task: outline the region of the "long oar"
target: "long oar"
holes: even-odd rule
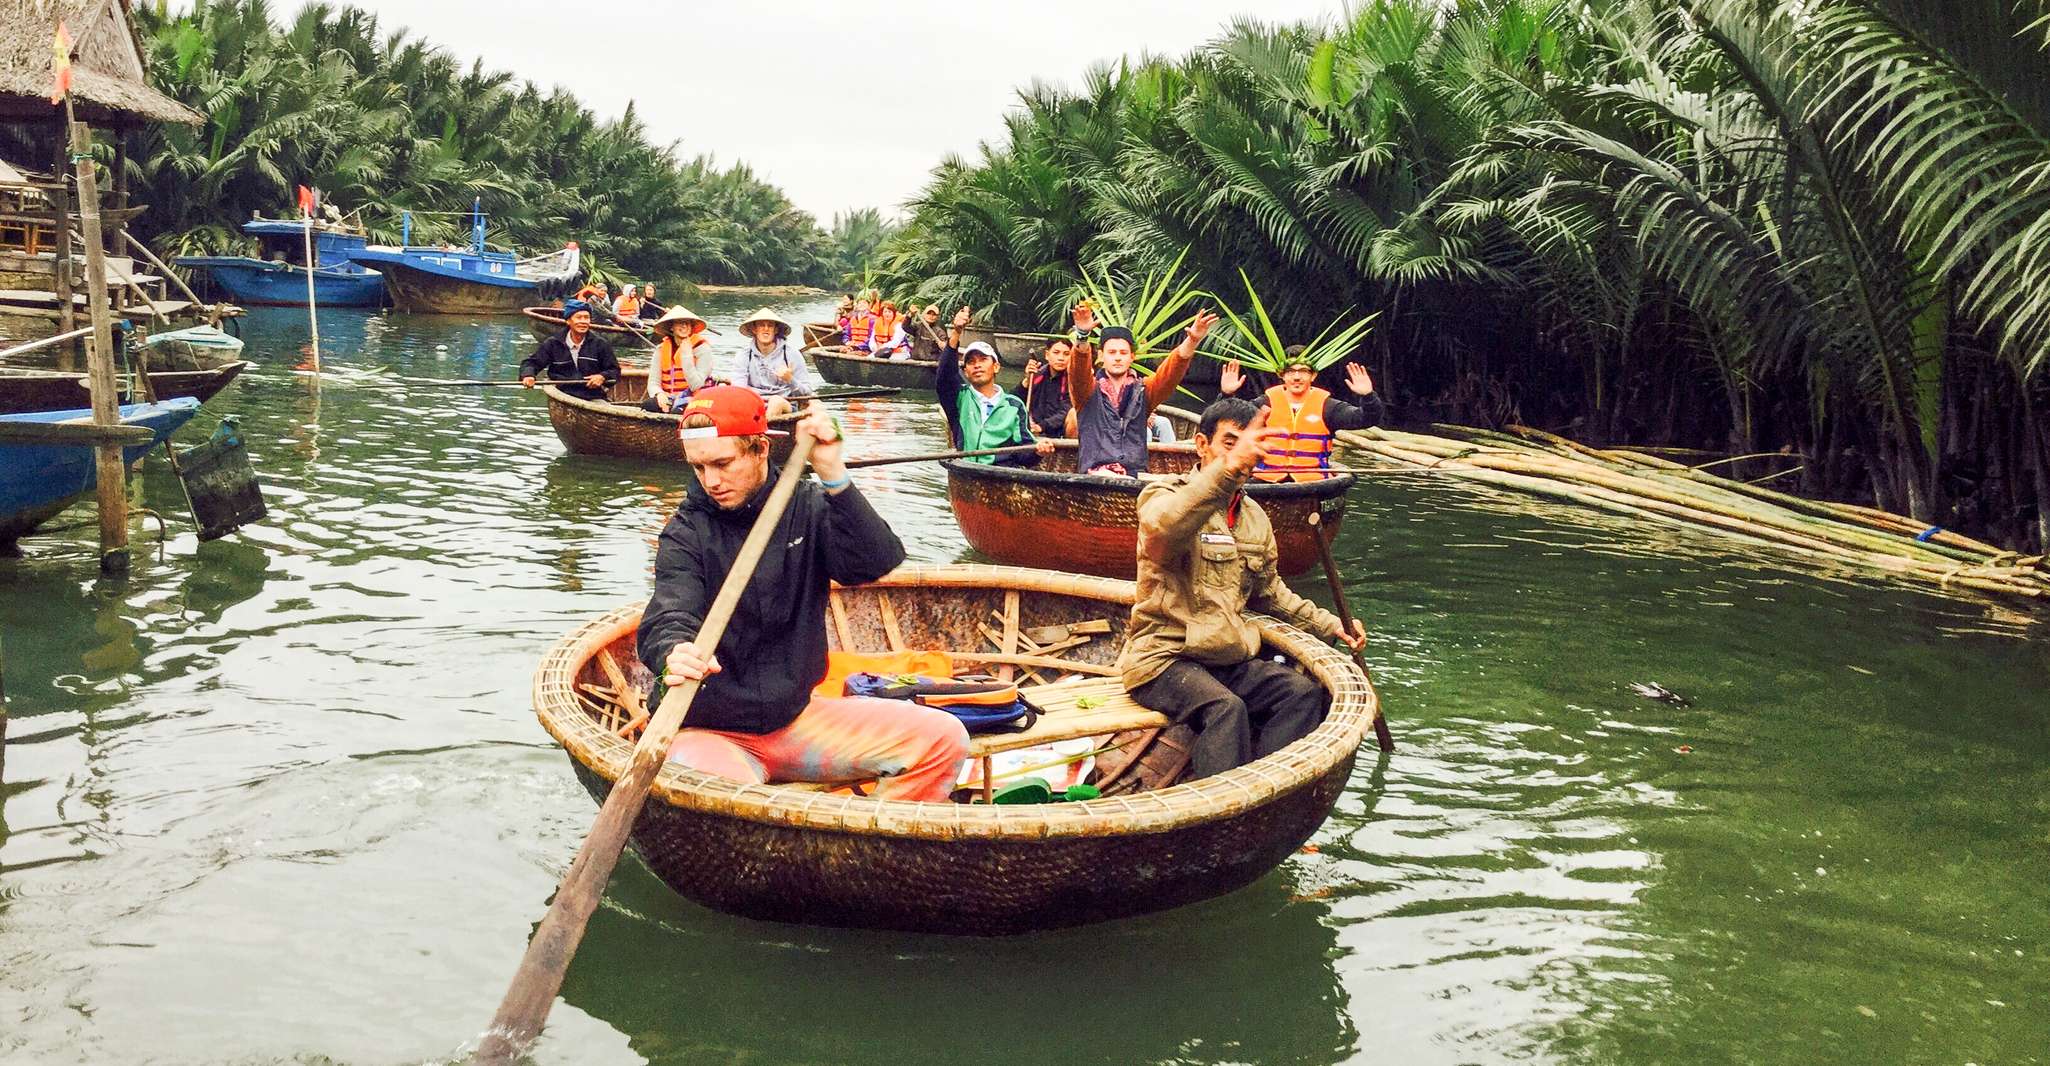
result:
[[[1350,611],[1322,519],[1321,513],[1314,511],[1307,518],[1313,538],[1317,543],[1322,564],[1331,593],[1336,613],[1348,634],[1353,630],[1354,618]],[[1377,743],[1380,751],[1387,752],[1394,750],[1394,741],[1383,711],[1376,715],[1374,725]],[[1351,655],[1363,674],[1371,680],[1371,673],[1361,650],[1352,650]]]
[[[615,782],[591,830],[558,889],[550,909],[534,935],[491,1026],[470,1061],[475,1064],[510,1064],[538,1037],[590,917],[598,905],[650,787],[664,763],[668,749],[701,685],[687,680],[665,693],[634,750],[627,771]],[[708,653],[717,647],[743,593],[802,476],[815,441],[800,430],[788,460],[709,609],[694,644]]]
[[[979,450],[952,451],[872,458],[848,461],[844,464],[848,469],[863,468],[912,462],[941,461],[974,457],[1019,454],[1036,451],[1037,444],[1026,444]]]

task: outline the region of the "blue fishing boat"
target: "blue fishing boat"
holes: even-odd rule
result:
[[[305,256],[305,221],[257,218],[243,225],[243,232],[259,241],[259,256],[180,256],[175,261],[179,266],[206,271],[212,280],[233,302],[246,305],[305,306],[307,301],[307,274]],[[377,271],[364,267],[354,258],[366,247],[367,237],[360,229],[350,230],[332,223],[312,222],[314,255],[313,290],[319,305],[342,307],[376,307],[384,301],[383,279]]]
[[[583,277],[578,246],[574,241],[559,251],[523,259],[512,252],[487,245],[485,217],[480,204],[473,205],[471,243],[467,249],[450,246],[371,246],[355,255],[355,260],[381,272],[391,304],[399,311],[450,314],[519,314],[524,307],[545,303],[580,286]],[[409,212],[402,222],[410,235],[411,221]]]
[[[68,422],[91,422],[92,414],[88,408],[0,416],[0,554],[15,554],[15,541],[58,514],[96,486],[95,449],[75,443],[9,442],[3,430],[9,425],[25,423],[49,425]],[[122,425],[145,427],[153,433],[149,440],[123,445],[123,460],[131,466],[197,413],[201,402],[189,396],[152,403],[120,406]]]

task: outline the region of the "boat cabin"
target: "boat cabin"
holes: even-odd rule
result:
[[[258,242],[257,259],[302,268],[306,266],[305,245],[305,223],[300,220],[255,218],[242,226],[243,232]],[[360,229],[351,229],[335,223],[314,221],[313,241],[316,268],[343,268],[355,266],[354,257],[367,246],[367,234]]]

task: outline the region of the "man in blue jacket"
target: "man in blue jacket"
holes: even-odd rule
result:
[[[693,679],[703,682],[667,757],[704,772],[743,781],[847,781],[880,778],[877,796],[944,802],[952,791],[968,742],[966,730],[953,714],[905,701],[812,695],[827,671],[826,615],[831,582],[852,585],[874,581],[906,559],[901,542],[847,476],[837,429],[816,404],[798,426],[816,440],[809,461],[818,480],[799,485],[715,650],[696,645],[705,615],[772,489],[766,407],[760,395],[736,385],[700,389],[682,410],[680,436],[697,480],[659,537],[654,591],[637,632],[638,657],[658,679],[649,700],[651,712],[668,687]]]

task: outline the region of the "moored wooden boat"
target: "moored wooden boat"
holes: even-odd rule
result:
[[[1379,712],[1369,681],[1344,656],[1289,625],[1256,616],[1267,645],[1320,683],[1332,697],[1329,716],[1311,735],[1241,768],[1156,791],[1043,806],[916,803],[719,778],[672,764],[661,769],[631,839],[648,869],[684,897],[720,911],[775,921],[971,935],[1004,935],[1085,924],[1158,911],[1230,892],[1257,880],[1298,850],[1325,820],[1351,772],[1356,749]],[[1105,704],[1130,705],[1110,666],[1123,639],[1134,591],[1130,583],[1000,566],[905,567],[874,584],[836,591],[828,639],[835,648],[875,652],[900,647],[947,649],[960,669],[1000,661],[1026,685],[1059,684],[1033,694],[1083,705],[1076,692],[1102,690]],[[564,747],[581,782],[600,800],[628,764],[633,745],[619,734],[650,679],[633,652],[641,605],[634,603],[582,626],[550,649],[534,678],[533,703],[543,725]],[[1032,629],[1104,622],[1110,632],[1061,640],[1044,655],[1024,654]],[[1109,707],[1084,712],[1109,722]]]
[[[83,373],[51,372],[27,372],[18,374],[0,374],[0,414],[52,411],[76,408],[90,400]],[[188,396],[204,402],[222,390],[250,365],[242,360],[204,369],[152,371],[148,377],[159,401]]]
[[[842,346],[807,348],[803,354],[825,381],[838,384],[888,386],[911,390],[925,390],[930,397],[939,365],[936,361],[911,359],[901,360],[877,359]],[[997,382],[1007,389],[1015,386],[1022,377],[1015,369],[1005,367],[998,371]]]
[[[606,339],[618,351],[621,345],[633,347],[653,347],[654,341],[650,322],[635,322],[639,329],[598,321],[595,317],[590,330]],[[566,327],[559,307],[538,306],[521,308],[521,313],[536,341],[543,341],[562,334]]]
[[[1075,442],[1063,440],[1037,469],[957,461],[947,462],[949,501],[968,544],[996,562],[1017,565],[1053,565],[1083,573],[1129,579],[1136,575],[1138,479],[1075,473]],[[1317,512],[1334,537],[1342,522],[1353,474],[1339,469],[1329,477],[1307,482],[1249,482],[1246,493],[1269,515],[1278,543],[1277,568],[1286,577],[1307,572],[1319,563],[1318,546],[1307,516]],[[1150,474],[1178,473],[1194,468],[1194,445],[1174,443],[1149,448]]]
[[[571,454],[609,456],[683,465],[683,449],[678,434],[680,415],[646,411],[640,405],[646,398],[647,368],[626,367],[604,402],[572,396],[552,385],[542,386],[548,400],[550,420],[560,440]],[[771,464],[787,459],[793,443],[787,433],[798,416],[788,415],[771,420],[771,429],[785,431],[785,436],[771,436]]]
[[[837,322],[807,322],[802,325],[804,348],[829,347],[836,346],[842,343],[842,337]]]

